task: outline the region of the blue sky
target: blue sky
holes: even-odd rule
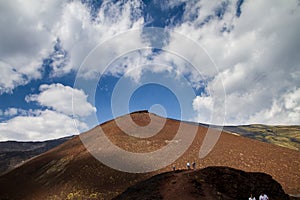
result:
[[[253,123],[276,124],[300,124],[300,61],[299,57],[300,43],[298,36],[300,29],[300,9],[299,1],[258,1],[187,1],[183,0],[153,1],[128,0],[120,1],[65,1],[61,0],[45,1],[30,0],[25,2],[7,1],[0,1],[0,141],[11,140],[45,140],[75,134],[89,129],[100,123],[132,111],[147,109],[158,114],[177,119],[216,124],[249,124]]]

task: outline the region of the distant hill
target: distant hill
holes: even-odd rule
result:
[[[229,200],[249,199],[251,193],[257,199],[262,192],[266,193],[271,200],[287,200],[291,198],[284,192],[280,184],[274,180],[271,176],[264,173],[252,173],[225,167],[208,167],[200,170],[184,170],[159,174],[135,185],[130,187],[112,200],[144,200],[155,199],[174,200],[172,199],[181,200],[214,200],[218,199]]]
[[[71,137],[66,137],[58,139],[51,140],[39,142],[20,142],[14,141],[0,142],[0,174],[2,174],[12,169],[18,165],[22,164],[25,161],[31,158],[47,151],[67,141],[73,137],[74,136],[69,136]]]
[[[297,125],[291,126],[273,126],[258,124],[254,124],[250,125],[232,126],[227,126],[223,127],[223,130],[229,132],[236,133],[240,135],[261,141],[266,142],[277,145],[300,151],[300,126],[295,126]]]
[[[275,125],[253,124],[247,125],[225,126],[211,125],[207,124],[187,121],[185,122],[197,126],[201,126],[215,128],[220,130],[221,129],[226,132],[235,134],[253,139],[264,142],[300,151],[300,125]]]
[[[172,165],[175,165],[177,169],[185,169],[186,163],[188,161],[197,163],[197,168],[203,168],[211,166],[225,166],[249,172],[263,172],[269,174],[282,185],[284,191],[289,194],[300,194],[300,171],[299,164],[300,152],[298,151],[224,132],[223,131],[218,141],[210,153],[203,159],[199,159],[199,150],[202,144],[207,131],[207,127],[183,122],[187,130],[197,128],[197,133],[193,142],[183,155],[169,165],[159,170],[148,173],[127,173],[113,169],[103,164],[93,157],[83,144],[79,136],[77,136],[50,150],[40,155],[33,158],[16,168],[1,176],[0,177],[0,199],[21,199],[25,200],[44,199],[111,199],[119,195],[129,187],[134,185],[155,175],[172,170]],[[146,126],[152,118],[153,123],[166,122],[160,131],[155,135],[148,138],[139,138],[125,134],[116,124],[116,120],[112,120],[102,124],[80,135],[94,142],[96,148],[107,148],[97,145],[100,139],[98,135],[101,129],[105,131],[106,136],[114,144],[125,150],[133,152],[150,152],[161,148],[165,146],[173,139],[177,132],[180,122],[176,120],[166,119],[147,112],[137,112],[120,117],[119,116],[118,121],[126,125],[131,130],[140,135],[128,121],[132,119],[135,123],[145,126],[145,133],[151,132],[150,127]],[[102,154],[109,159],[116,157],[115,153],[107,151]],[[181,143],[180,139],[175,142]]]

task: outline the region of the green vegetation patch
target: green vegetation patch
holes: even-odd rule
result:
[[[235,127],[235,132],[243,136],[247,137],[261,141],[266,142],[280,146],[300,151],[300,126],[295,125],[291,126],[273,126],[258,124],[252,124],[254,125],[249,125],[239,126]]]

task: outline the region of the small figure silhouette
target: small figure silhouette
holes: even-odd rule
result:
[[[176,169],[175,165],[172,166],[173,171],[177,170]]]

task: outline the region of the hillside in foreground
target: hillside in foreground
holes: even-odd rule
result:
[[[199,159],[199,151],[208,128],[204,126],[196,126],[197,133],[193,142],[184,154],[171,164],[159,170],[148,173],[128,173],[116,170],[106,166],[93,157],[83,144],[79,136],[77,136],[53,149],[34,158],[6,174],[0,177],[0,199],[76,199],[80,198],[89,199],[110,199],[120,194],[129,187],[154,175],[171,170],[173,164],[178,169],[184,169],[187,161],[195,161],[197,164],[197,168],[204,168],[210,166],[226,166],[249,172],[263,172],[269,174],[277,181],[281,184],[285,192],[289,194],[300,194],[300,163],[299,159],[300,155],[299,151],[286,148],[223,132],[213,150],[203,159]],[[180,122],[172,119],[166,119],[150,113],[144,112],[138,112],[123,116],[118,119],[120,123],[128,124],[128,129],[135,130],[128,122],[131,119],[138,124],[146,126],[150,121],[150,116],[154,124],[166,120],[164,127],[160,130],[158,134],[151,137],[142,139],[127,135],[118,127],[115,120],[104,123],[82,134],[81,137],[89,138],[97,143],[100,129],[104,130],[107,137],[116,145],[128,151],[135,152],[150,152],[165,146],[173,139],[177,132]],[[183,123],[187,130],[196,128],[194,124]],[[108,158],[114,156],[114,152],[108,152],[104,155]],[[152,132],[146,128],[145,132]]]

